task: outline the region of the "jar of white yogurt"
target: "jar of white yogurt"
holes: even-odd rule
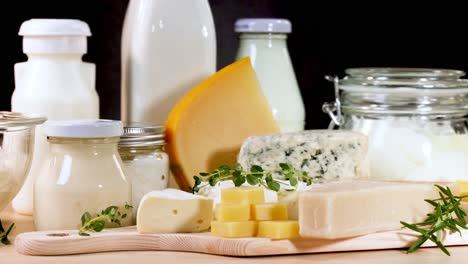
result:
[[[339,125],[341,129],[348,129],[362,132],[369,136],[370,177],[374,179],[383,180],[443,181],[468,180],[468,81],[461,78],[465,72],[453,70],[409,68],[357,68],[345,70],[348,76],[342,79],[335,78],[336,102],[324,104],[323,109],[332,119],[331,127]]]
[[[94,216],[110,206],[117,206],[124,210],[126,204],[132,204],[131,184],[124,172],[123,165],[118,152],[119,137],[123,134],[123,127],[121,121],[101,120],[74,120],[72,121],[51,121],[44,123],[43,132],[47,137],[49,145],[49,151],[36,179],[34,189],[34,222],[37,230],[51,230],[78,229],[81,225],[81,217],[86,211]],[[130,216],[121,220],[122,227],[132,223],[131,211],[123,211]]]
[[[127,123],[124,128],[124,134],[120,137],[119,152],[123,161],[126,172],[130,178],[132,183],[132,196],[134,215],[135,217],[140,202],[144,195],[155,190],[161,190],[167,188],[169,175],[169,160],[168,156],[163,149],[165,141],[163,127],[159,125],[146,124],[142,123]]]

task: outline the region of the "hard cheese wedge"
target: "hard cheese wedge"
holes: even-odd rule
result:
[[[229,65],[195,87],[179,101],[170,114],[165,127],[167,144],[166,149],[170,156],[171,168],[181,188],[186,190],[193,185],[193,175],[212,170],[223,164],[233,166],[236,162],[236,158],[242,142],[249,136],[277,133],[279,129],[273,117],[262,91],[248,57]]]
[[[264,237],[274,239],[293,239],[299,237],[299,226],[298,221],[288,220],[284,221],[262,221],[258,222],[258,237]]]
[[[333,239],[349,237],[368,234],[381,231],[397,230],[402,227],[400,221],[414,223],[423,221],[428,213],[433,212],[433,207],[423,200],[438,198],[438,193],[432,184],[418,183],[401,183],[362,181],[329,183],[323,184],[318,188],[305,192],[299,193],[299,213],[300,235],[306,237]]]
[[[154,191],[147,194],[143,197],[140,203],[137,216],[137,229],[139,233],[170,233],[193,232],[201,232],[209,229],[212,216],[213,201],[202,196],[195,195],[182,191],[174,189],[167,189],[160,191]]]

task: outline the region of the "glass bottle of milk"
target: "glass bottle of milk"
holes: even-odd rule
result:
[[[12,97],[12,110],[23,113],[44,115],[50,120],[79,119],[97,119],[99,115],[99,99],[95,89],[95,64],[82,62],[82,57],[87,51],[87,37],[91,35],[90,29],[86,23],[78,20],[64,19],[31,19],[22,24],[19,33],[23,38],[23,51],[28,57],[28,61],[15,64],[15,90]],[[13,207],[18,213],[30,215],[33,213],[33,184],[48,149],[46,137],[42,133],[42,126],[38,126],[36,130],[34,155],[30,172],[23,187],[13,201]]]
[[[305,123],[305,112],[303,103],[288,51],[286,42],[288,33],[291,33],[291,23],[285,19],[238,19],[235,24],[235,30],[239,35],[240,43],[236,59],[240,59],[249,56],[256,72],[264,93],[271,107],[273,115],[279,126],[282,132],[290,132],[303,130]]]
[[[190,89],[215,72],[216,68],[216,44],[214,24],[208,0],[130,0],[124,23],[122,39],[122,120],[131,122],[164,123],[169,113],[174,106]]]

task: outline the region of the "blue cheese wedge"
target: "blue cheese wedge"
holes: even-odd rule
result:
[[[262,136],[256,136],[250,137],[243,143],[238,157],[238,161],[245,169],[249,169],[253,165],[259,165],[268,170],[279,169],[279,163],[288,163],[298,170],[306,172],[317,183],[342,180],[348,180],[360,178],[367,178],[369,174],[369,168],[367,160],[367,150],[368,146],[367,137],[363,134],[351,131],[335,130],[308,130],[300,132],[284,133]]]

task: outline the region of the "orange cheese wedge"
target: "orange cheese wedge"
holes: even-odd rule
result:
[[[232,166],[236,163],[238,152],[243,141],[250,136],[278,133],[279,129],[273,117],[269,106],[262,92],[249,58],[244,58],[224,68],[201,83],[184,96],[171,111],[165,126],[167,144],[166,149],[170,157],[171,169],[181,189],[186,190],[194,183],[193,176],[203,172],[211,171],[224,164]]]

